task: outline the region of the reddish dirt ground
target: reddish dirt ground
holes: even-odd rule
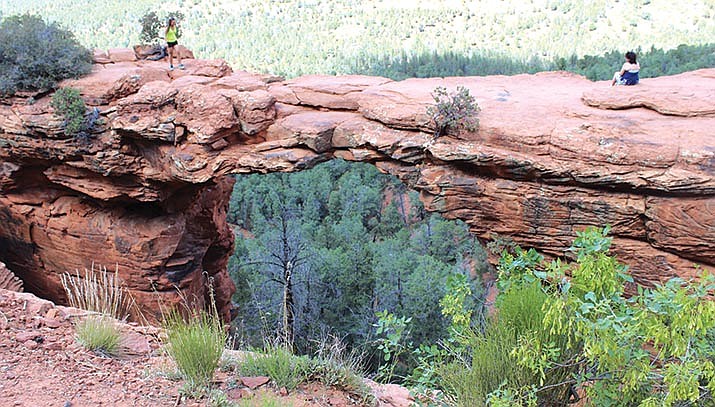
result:
[[[197,400],[180,396],[182,381],[178,380],[171,362],[162,354],[158,328],[121,324],[123,343],[120,357],[108,357],[96,354],[83,348],[76,340],[74,322],[88,313],[77,309],[59,306],[28,293],[20,293],[0,289],[0,406],[62,406],[67,407],[90,406],[203,406],[209,403],[204,399]],[[215,377],[214,387],[224,391],[228,399],[240,406],[262,405],[251,401],[267,398],[275,400],[282,406],[310,407],[315,406],[349,406],[360,405],[350,394],[314,383],[299,388],[290,394],[275,388],[269,383],[254,389],[245,386],[243,380],[232,373],[218,371]],[[389,400],[396,391],[390,386],[371,385],[380,399],[379,406],[408,406],[409,402]]]

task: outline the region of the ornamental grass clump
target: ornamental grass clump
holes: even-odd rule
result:
[[[248,353],[239,368],[241,374],[248,376],[257,376],[264,375],[270,377],[278,388],[284,387],[289,391],[294,389],[300,384],[307,381],[310,364],[310,358],[303,356],[295,356],[287,347],[279,345],[268,345],[262,353]]]
[[[122,335],[116,320],[126,320],[129,316],[131,311],[136,305],[126,289],[122,286],[118,276],[118,269],[113,273],[108,273],[105,267],[99,266],[96,270],[93,263],[90,270],[85,269],[84,276],[77,270],[74,276],[68,273],[61,274],[61,281],[70,306],[91,312],[82,318],[76,325],[77,340],[88,349],[104,355],[113,356],[118,354]]]
[[[108,316],[121,320],[126,320],[136,305],[126,289],[121,284],[118,274],[118,265],[113,273],[108,273],[106,267],[100,266],[96,270],[93,262],[90,270],[85,269],[84,276],[77,270],[74,276],[68,273],[61,274],[61,280],[70,306]]]
[[[79,322],[76,326],[76,333],[78,341],[89,350],[107,356],[116,356],[119,352],[121,337],[121,333],[114,319],[101,315],[92,315]]]
[[[164,321],[166,332],[166,351],[176,364],[179,371],[188,383],[190,387],[197,388],[208,386],[219,363],[227,337],[226,332],[215,308],[213,306],[209,312],[201,310],[197,311],[192,311],[185,315],[176,310],[169,312]]]

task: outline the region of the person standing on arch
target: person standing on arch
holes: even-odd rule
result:
[[[611,86],[620,85],[624,85],[629,86],[638,84],[639,80],[639,73],[640,67],[636,59],[636,53],[630,51],[625,54],[626,61],[623,65],[621,71],[615,72]]]
[[[167,27],[165,33],[165,39],[167,43],[170,65],[169,69],[172,70],[174,69],[173,61],[174,57],[175,48],[178,43],[178,31],[176,23],[176,19],[174,17],[170,17],[167,23]],[[183,70],[185,68],[182,63],[180,53],[179,55],[178,51],[176,56],[178,60],[178,68]]]

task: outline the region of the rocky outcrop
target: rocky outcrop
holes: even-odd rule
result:
[[[27,288],[53,299],[63,298],[58,273],[84,268],[92,261],[115,268],[142,304],[161,297],[168,302],[178,301],[175,286],[201,303],[206,297],[206,277],[211,277],[221,311],[228,316],[233,286],[225,268],[234,240],[225,218],[232,182],[229,174],[300,170],[333,158],[370,162],[416,189],[429,210],[466,221],[474,233],[486,240],[498,235],[553,255],[562,255],[578,231],[589,225],[612,225],[616,251],[640,283],[651,283],[674,275],[693,276],[696,265],[715,266],[715,114],[707,107],[715,91],[715,70],[703,70],[677,76],[643,80],[639,86],[611,88],[606,82],[592,83],[577,75],[561,72],[511,76],[415,79],[396,82],[383,78],[356,76],[308,76],[286,81],[245,72],[233,72],[223,61],[190,60],[185,71],[168,71],[162,62],[139,61],[96,64],[92,75],[62,85],[78,87],[87,103],[99,109],[101,118],[88,140],[66,137],[45,96],[28,101],[19,97],[0,107],[0,258],[24,280]],[[459,85],[469,88],[481,107],[479,131],[432,139],[433,125],[425,111],[437,86],[453,89]]]

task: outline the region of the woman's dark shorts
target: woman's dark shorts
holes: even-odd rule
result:
[[[178,41],[173,41],[171,42],[167,42],[168,47],[171,48],[172,48],[178,44]]]

